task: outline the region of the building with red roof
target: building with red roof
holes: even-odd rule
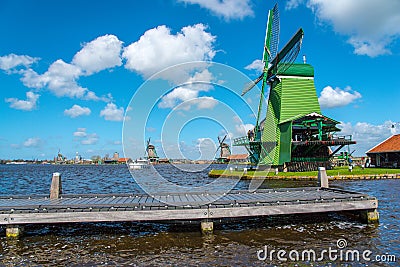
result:
[[[371,164],[380,167],[392,167],[396,168],[400,167],[400,134],[398,134],[390,137],[377,145],[365,153],[371,158]]]
[[[227,157],[227,161],[231,163],[248,163],[250,162],[248,157],[250,156],[247,154],[232,154]]]

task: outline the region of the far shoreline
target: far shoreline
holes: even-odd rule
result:
[[[275,171],[240,170],[217,170],[213,169],[207,174],[211,178],[217,178],[221,177],[228,178],[239,178],[245,180],[255,179],[278,180],[291,180],[312,181],[318,179],[318,171],[296,172],[282,172],[275,174]],[[350,172],[347,167],[337,167],[331,170],[327,170],[327,175],[329,180],[369,180],[392,179],[400,179],[400,169],[374,168],[366,168],[356,167]]]

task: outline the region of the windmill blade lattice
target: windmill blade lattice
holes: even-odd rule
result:
[[[257,85],[256,84],[262,80],[264,75],[264,71],[258,78],[254,80],[247,84],[246,85],[241,95],[242,96],[252,89],[252,88]]]
[[[280,20],[279,13],[278,4],[275,4],[274,8],[272,10],[272,14],[270,12],[269,15],[270,16],[272,15],[272,19],[271,21],[268,17],[268,22],[266,30],[265,43],[267,45],[269,41],[269,53],[268,52],[268,48],[266,45],[264,48],[264,53],[263,58],[264,62],[268,64],[268,62],[272,60],[271,59],[275,58],[278,52],[279,37],[280,29]],[[266,52],[269,54],[267,58]]]
[[[262,74],[256,79],[245,85],[244,89],[241,95],[242,96],[255,87],[256,84],[262,80],[270,64],[269,64],[272,59],[275,58],[278,53],[279,36],[280,28],[280,23],[278,6],[279,5],[275,4],[274,8],[268,12],[268,17],[264,45],[263,56],[264,68]]]
[[[268,80],[272,76],[278,74],[283,74],[293,63],[297,57],[299,53],[301,47],[302,41],[304,34],[303,30],[300,28],[296,33],[285,46],[277,55],[272,61],[269,69],[268,70]]]

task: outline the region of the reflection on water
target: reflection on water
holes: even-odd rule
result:
[[[0,232],[0,266],[96,266],[100,265],[123,266],[257,266],[271,264],[269,261],[258,261],[256,252],[267,245],[269,249],[293,250],[335,248],[337,240],[342,238],[346,239],[349,249],[370,250],[375,254],[391,254],[400,257],[399,200],[400,180],[380,180],[378,181],[334,181],[331,186],[348,190],[364,192],[378,198],[381,218],[379,227],[364,225],[337,214],[305,216],[287,216],[233,220],[227,220],[216,224],[215,234],[202,237],[197,224],[190,225],[155,223],[105,223],[46,225],[26,225],[24,237],[18,240],[4,238],[4,228]],[[62,176],[64,193],[116,193],[143,192],[134,182],[126,166],[36,166],[32,165],[18,166],[10,166],[0,165],[0,191],[1,195],[20,194],[48,194],[52,172],[60,172]],[[193,173],[179,173],[170,166],[160,165],[156,169],[171,181],[187,185],[200,185],[212,182],[207,176],[208,169]],[[262,188],[306,186],[314,186],[316,182],[282,181],[273,180],[263,182]],[[241,181],[236,186],[237,190],[248,187],[248,181]],[[304,262],[303,265],[324,266],[327,261],[318,263]],[[278,265],[291,265],[275,259],[272,264]],[[350,262],[351,266],[363,266],[365,264]],[[345,264],[337,261],[332,266]],[[368,264],[375,267],[377,262]]]

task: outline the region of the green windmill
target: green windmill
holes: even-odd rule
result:
[[[311,65],[304,63],[294,63],[300,50],[304,33],[301,27],[285,46],[277,53],[279,38],[279,13],[277,4],[268,13],[268,18],[263,56],[264,68],[261,75],[243,90],[242,96],[253,88],[256,84],[262,81],[260,98],[256,122],[253,135],[234,139],[233,146],[245,146],[249,153],[251,162],[255,165],[261,166],[275,166],[288,171],[313,170],[320,166],[330,167],[330,158],[345,145],[356,144],[350,137],[338,137],[334,135],[341,130],[336,126],[339,122],[322,115],[314,84],[314,69]],[[260,116],[263,108],[262,104],[269,86],[268,106],[265,120],[260,121]],[[332,146],[337,147],[333,153],[330,147]]]

